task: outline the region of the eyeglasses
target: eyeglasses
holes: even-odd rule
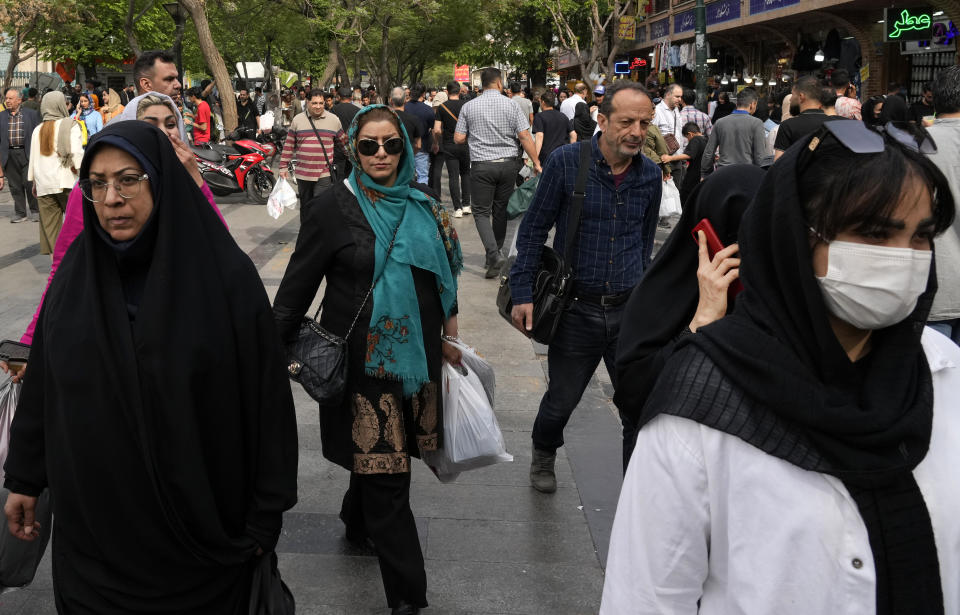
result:
[[[359,153],[365,156],[373,156],[377,154],[382,146],[386,154],[391,155],[395,155],[401,153],[404,148],[404,142],[402,138],[398,137],[394,137],[387,140],[381,144],[377,141],[373,139],[360,139],[357,143],[357,149]]]
[[[129,174],[120,176],[115,182],[107,182],[100,180],[83,179],[79,183],[81,191],[84,197],[95,203],[105,201],[108,187],[113,186],[121,198],[126,199],[130,199],[136,197],[140,191],[141,182],[149,179],[149,175],[145,173],[138,175]]]
[[[938,152],[935,142],[923,126],[907,122],[889,122],[882,127],[870,128],[861,122],[849,120],[827,121],[800,155],[798,162],[798,174],[811,162],[814,153],[825,143],[835,141],[854,154],[870,154],[883,152],[888,142],[893,143],[916,153],[931,154]]]

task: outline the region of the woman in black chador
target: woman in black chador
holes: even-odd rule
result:
[[[258,275],[177,158],[167,136],[146,122],[121,122],[107,127],[90,140],[80,172],[84,231],[69,248],[48,291],[38,323],[23,393],[13,424],[5,485],[12,492],[5,508],[11,532],[28,541],[35,535],[32,507],[44,486],[51,490],[55,523],[52,560],[56,605],[59,613],[108,614],[150,613],[245,614],[256,553],[273,551],[280,533],[283,512],[296,502],[297,436],[293,402],[269,302]]]

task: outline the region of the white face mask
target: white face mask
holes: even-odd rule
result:
[[[876,246],[852,242],[834,241],[828,245],[828,267],[826,276],[817,278],[828,310],[836,317],[860,329],[873,330],[888,327],[903,320],[912,313],[921,294],[926,290],[932,258],[932,251]]]

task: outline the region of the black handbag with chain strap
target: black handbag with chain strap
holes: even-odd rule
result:
[[[370,286],[345,336],[341,337],[325,329],[318,321],[321,307],[312,318],[305,317],[299,330],[298,339],[288,347],[289,360],[288,371],[291,379],[300,384],[311,397],[322,405],[338,405],[341,401],[346,386],[347,374],[347,342],[357,322],[379,279],[379,276]],[[386,260],[392,251],[400,224],[398,224],[386,254]]]

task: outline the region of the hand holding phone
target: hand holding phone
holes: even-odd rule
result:
[[[690,330],[694,331],[723,317],[734,298],[744,288],[738,279],[740,259],[735,257],[739,247],[735,244],[725,248],[708,219],[703,219],[694,229],[693,233],[698,246],[699,262],[697,271],[699,294],[697,310],[689,326]]]

